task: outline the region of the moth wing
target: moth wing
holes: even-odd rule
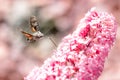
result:
[[[21,31],[27,39],[32,40],[34,36],[32,34],[22,31]]]

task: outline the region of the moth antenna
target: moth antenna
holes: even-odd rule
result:
[[[48,37],[52,43],[53,43],[56,48],[57,48],[57,45],[54,40],[50,37]]]

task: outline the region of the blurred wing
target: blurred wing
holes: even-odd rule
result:
[[[33,35],[23,31],[21,31],[27,39],[32,40],[33,39]]]
[[[35,16],[31,16],[30,19],[30,25],[32,32],[40,31],[39,30],[39,25],[36,17]]]

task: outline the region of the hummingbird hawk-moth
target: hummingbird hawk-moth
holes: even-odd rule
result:
[[[44,37],[44,34],[40,32],[39,25],[36,17],[35,16],[31,16],[30,19],[30,27],[33,33],[34,34],[31,34],[22,30],[21,32],[22,32],[29,42],[34,42],[38,40],[43,37]],[[57,47],[56,43],[54,41],[54,39],[53,41],[51,37],[48,37],[55,46]]]
[[[31,16],[30,19],[30,24],[31,32],[32,30],[33,34],[31,34],[22,30],[21,32],[22,32],[29,42],[34,42],[39,39],[43,37],[44,35],[44,34],[40,32],[39,27],[39,25],[36,17],[35,16]]]

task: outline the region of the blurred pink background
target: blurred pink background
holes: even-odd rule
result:
[[[93,7],[96,7],[98,11],[105,11],[109,13],[114,15],[118,24],[117,35],[116,41],[106,61],[103,73],[102,74],[99,78],[98,80],[120,80],[120,51],[120,26],[119,28],[120,22],[120,17],[119,19],[120,13],[120,0],[69,0],[0,0],[0,64],[0,80],[23,80],[24,76],[25,76],[31,71],[34,66],[39,66],[43,64],[44,60],[51,56],[52,54],[52,50],[53,52],[56,48],[53,43],[49,40],[47,36],[52,37],[52,38],[56,43],[58,45],[63,37],[74,30],[79,20],[84,17],[85,13]],[[24,30],[28,32],[32,32],[30,31],[29,22],[29,18],[32,14],[33,15],[37,16],[40,26],[41,30],[46,36],[47,37],[43,38],[35,43],[29,43],[27,42],[25,37],[21,34],[20,29]]]

